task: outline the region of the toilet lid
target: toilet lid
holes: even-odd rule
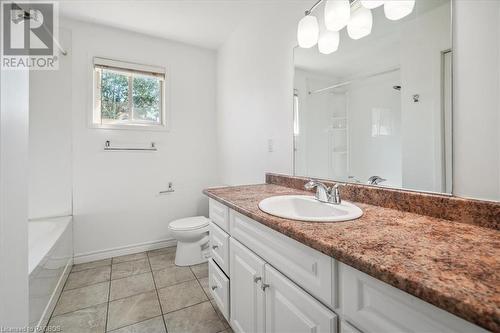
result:
[[[170,221],[169,227],[170,229],[175,230],[192,230],[202,228],[208,225],[210,220],[203,216],[195,216],[197,217],[192,217],[175,220],[171,222]]]

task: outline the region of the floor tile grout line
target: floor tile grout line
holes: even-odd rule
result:
[[[202,301],[197,303],[182,307],[183,308],[176,309],[163,314],[164,315],[168,315],[173,313],[176,312],[190,308],[207,302],[210,302],[210,300],[204,300]],[[218,316],[217,316],[218,318],[220,317]]]
[[[113,265],[111,263],[109,264],[93,267],[87,268],[75,271],[74,272],[73,268],[71,269],[70,274],[74,273],[78,273],[94,269],[102,268],[105,267]]]
[[[112,271],[112,267],[111,265],[110,278],[108,292],[107,302],[106,311],[105,323],[104,328],[104,332],[108,331],[107,330],[108,321],[109,309],[110,300],[111,288],[111,281]]]
[[[158,288],[157,286],[158,291],[159,290],[175,286],[177,286],[184,283],[191,282],[197,279],[195,278],[193,279],[187,280],[179,282],[174,283],[174,284],[163,286]],[[153,277],[154,279],[154,275],[153,273]]]
[[[80,289],[93,286],[106,282],[111,282],[112,280],[108,279],[110,280],[105,280],[98,282],[97,282],[82,286],[70,289],[63,289],[61,293],[61,294],[68,291],[71,291]]]
[[[117,298],[112,300],[110,299],[109,301],[110,303],[113,302],[125,299],[131,297],[139,296],[140,295],[150,293],[154,291],[155,291],[155,289],[151,289],[151,290],[142,291],[135,294],[130,295],[123,297]]]
[[[168,330],[163,312],[163,310],[157,287],[155,278],[153,273],[151,264],[149,255],[148,258],[148,262],[150,267],[154,285],[156,294],[160,309],[160,312],[165,329],[165,332],[168,333]]]
[[[134,273],[133,274],[118,278],[113,279],[112,277],[110,281],[115,281],[128,278],[134,276],[150,273],[152,273],[152,272],[150,269],[149,271]]]
[[[156,290],[152,289],[154,290],[150,290],[142,292],[132,295],[113,300],[108,302],[109,304],[118,301],[126,300],[125,299],[153,293]],[[113,329],[113,331],[121,328],[131,326],[136,324],[140,322],[146,321],[146,320],[158,317],[160,315],[156,315],[156,316],[142,320],[141,321],[130,324]]]
[[[151,270],[154,272],[163,270],[173,267],[179,267],[174,264],[164,267],[161,267],[163,268],[153,270],[152,266],[151,265]]]
[[[114,262],[111,263],[112,267],[114,265],[118,265],[130,263],[132,262],[143,261],[148,259],[148,258],[147,254],[145,257],[137,259],[130,260],[118,262],[114,263]]]
[[[124,255],[124,256],[128,256],[137,255],[144,253],[144,257],[136,259],[125,260],[121,261],[115,263],[113,259],[118,258],[123,256],[114,257],[110,258],[112,259],[111,264],[120,264],[122,263],[134,261],[146,259],[148,258],[147,253],[148,252],[143,251],[141,252],[133,253],[128,255]]]
[[[160,317],[162,317],[162,315],[158,315],[151,318],[145,319],[132,324],[120,327],[117,328],[111,331],[107,331],[104,333],[111,333],[121,329],[136,325],[142,323],[146,322],[146,321],[154,319]],[[221,332],[216,332],[219,333]]]
[[[208,295],[207,293],[201,284],[200,279],[196,277],[196,279],[203,292],[204,292],[209,301],[211,301],[209,293]],[[208,277],[204,277],[202,278],[206,278]]]
[[[109,303],[107,302],[103,302],[101,303],[90,305],[85,307],[70,311],[63,313],[58,314],[56,315],[52,315],[51,318],[54,317],[54,318],[56,317],[63,316],[74,313],[79,311],[84,310],[95,307],[105,304]]]
[[[105,265],[94,267],[88,268],[77,271],[73,271],[73,266],[72,269],[71,269],[69,274],[73,274],[87,271],[95,269],[101,269],[105,267],[112,266],[112,264],[107,264],[109,265]]]

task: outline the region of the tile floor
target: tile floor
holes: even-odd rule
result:
[[[206,263],[189,267],[178,267],[174,265],[175,247],[173,247],[81,264],[74,265],[49,322],[49,326],[60,326],[62,333],[98,333],[108,332],[123,333],[216,333],[220,332],[231,333],[233,332],[213,301],[208,289],[208,267]]]

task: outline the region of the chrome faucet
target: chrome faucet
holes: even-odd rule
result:
[[[323,183],[319,181],[315,180],[311,180],[303,186],[306,190],[310,190],[316,187],[316,193],[315,197],[318,201],[326,203],[337,204],[341,204],[341,198],[339,188],[342,184],[338,183],[332,187],[328,187]]]
[[[387,180],[383,178],[378,176],[371,176],[368,180],[367,184],[372,185],[377,185]]]

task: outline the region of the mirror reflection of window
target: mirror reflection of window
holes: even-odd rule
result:
[[[391,109],[381,108],[373,108],[371,113],[372,123],[372,137],[385,136],[391,136],[393,131],[393,118]]]

